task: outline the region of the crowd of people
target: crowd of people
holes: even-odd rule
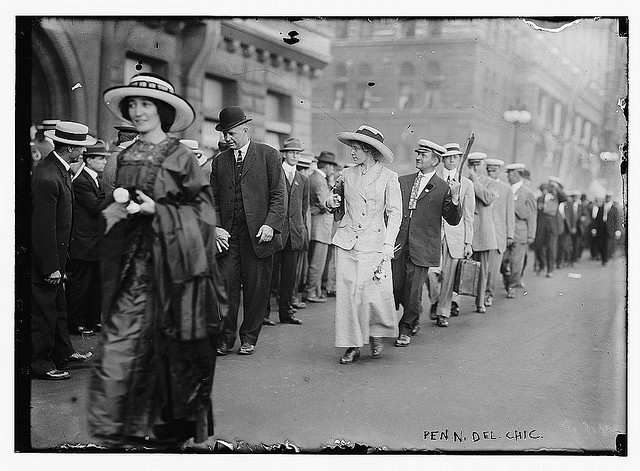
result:
[[[114,148],[90,135],[85,124],[47,119],[37,127],[32,144],[32,373],[37,379],[68,380],[70,364],[92,361],[88,417],[91,434],[107,446],[175,446],[191,438],[200,443],[213,434],[212,388],[216,358],[236,350],[239,355],[254,355],[263,326],[275,326],[270,314],[274,297],[280,324],[302,326],[301,310],[335,296],[335,346],[345,348],[340,364],[356,363],[365,344],[374,358],[382,357],[384,337],[394,338],[396,347],[408,347],[419,330],[423,309],[440,328],[460,313],[460,293],[456,292],[461,259],[479,261],[474,301],[477,313],[486,313],[498,297],[513,299],[522,288],[529,247],[535,250],[534,270],[552,277],[555,269],[578,262],[585,247],[605,265],[623,236],[622,210],[610,197],[590,203],[580,192],[567,191],[555,176],[537,189],[531,188],[529,172],[523,163],[505,163],[482,152],[463,151],[458,143],[439,144],[426,138],[416,142],[416,172],[400,176],[385,166],[395,160],[380,131],[364,124],[354,132],[339,132],[337,139],[349,148],[353,162],[341,167],[332,151],[308,154],[297,137],[286,138],[279,150],[251,139],[251,120],[239,106],[229,106],[219,113],[219,152],[208,158],[194,139],[176,140],[171,134],[187,130],[196,118],[192,106],[160,75],[142,73],[102,94],[106,106],[121,122]],[[100,335],[96,353],[75,351],[71,335]]]

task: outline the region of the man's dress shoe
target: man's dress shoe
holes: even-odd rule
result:
[[[313,297],[305,298],[306,303],[307,302],[318,303],[324,303],[327,301],[326,298],[315,297],[315,296]]]
[[[290,324],[301,325],[302,323],[302,321],[298,318],[296,318],[296,317],[292,315],[287,318],[282,318],[281,317],[280,322],[286,324]]]
[[[295,302],[291,303],[291,306],[296,309],[305,309],[306,307],[306,303],[302,302]]]
[[[439,316],[436,322],[436,325],[440,327],[448,327],[449,325],[447,318],[443,316]]]
[[[411,341],[411,337],[409,335],[405,334],[400,334],[395,343],[395,346],[400,347],[404,347],[409,345]]]
[[[340,360],[340,364],[350,364],[356,361],[357,361],[360,356],[360,352],[359,348],[355,347],[352,347],[347,349],[345,353]]]
[[[453,302],[452,301],[450,312],[452,317],[453,316],[458,316],[459,314],[459,307],[457,303]]]
[[[69,372],[57,369],[55,369],[45,373],[41,375],[36,376],[36,378],[46,380],[61,380],[70,379],[71,376]]]
[[[275,322],[268,318],[264,318],[264,319],[262,324],[268,326],[275,326]]]
[[[241,346],[238,351],[238,354],[243,355],[252,355],[255,351],[255,346],[247,342],[243,342]]]
[[[74,352],[67,358],[59,364],[64,366],[76,363],[81,363],[89,361],[93,356],[93,352],[87,352],[86,354],[82,354],[78,352]]]

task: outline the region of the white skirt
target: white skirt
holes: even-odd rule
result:
[[[376,267],[380,264],[382,257],[381,252],[359,252],[355,250],[345,250],[336,246],[336,303],[335,326],[335,347],[359,347],[369,343],[369,337],[390,337],[394,338],[398,336],[398,321],[394,303],[390,261],[383,262],[383,269],[386,277],[378,283],[372,279]]]

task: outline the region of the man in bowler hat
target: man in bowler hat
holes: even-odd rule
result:
[[[264,310],[268,301],[273,262],[273,254],[282,247],[281,233],[286,212],[286,186],[279,152],[271,147],[251,140],[247,123],[251,120],[239,106],[232,106],[221,110],[216,130],[221,131],[229,148],[213,160],[210,178],[219,225],[216,231],[216,242],[219,250],[229,252],[219,259],[227,282],[228,312],[225,322],[223,339],[218,349],[218,355],[227,355],[235,342],[241,287],[243,291],[243,304],[244,318],[239,331],[241,345],[237,353],[249,356],[254,353],[264,316]]]

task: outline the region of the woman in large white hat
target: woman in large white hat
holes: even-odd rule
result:
[[[105,235],[101,241],[101,269],[103,281],[102,333],[91,381],[88,420],[92,435],[107,446],[143,445],[173,448],[193,437],[195,442],[202,442],[213,434],[211,394],[220,321],[214,284],[215,263],[215,216],[209,184],[198,167],[197,159],[191,150],[166,132],[179,132],[190,126],[194,119],[193,108],[176,93],[169,82],[155,74],[137,74],[128,85],[111,88],[104,92],[103,98],[111,112],[120,119],[134,125],[140,138],[118,155],[115,189],[112,195],[106,195]]]
[[[342,218],[332,241],[336,248],[336,291],[335,346],[348,348],[340,360],[340,364],[349,364],[359,359],[362,345],[370,343],[372,357],[379,358],[383,349],[382,337],[396,338],[398,334],[398,323],[394,304],[390,261],[393,257],[395,240],[400,227],[402,216],[401,194],[397,174],[382,164],[393,162],[394,155],[384,143],[384,137],[377,129],[363,125],[355,132],[342,132],[337,135],[339,141],[351,147],[351,157],[356,165],[344,169],[336,190],[324,203]]]

